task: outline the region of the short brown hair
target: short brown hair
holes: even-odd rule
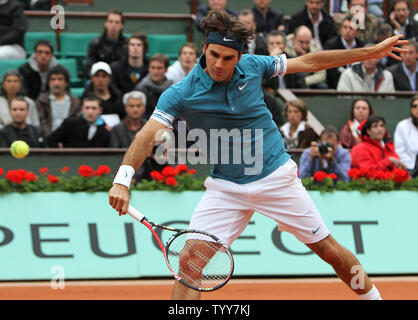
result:
[[[149,60],[149,64],[151,64],[152,61],[158,61],[164,64],[164,65],[166,69],[168,68],[170,64],[170,60],[169,57],[163,54],[158,53],[153,55],[152,55]]]
[[[128,46],[131,39],[136,39],[141,40],[144,48],[143,52],[145,57],[146,53],[147,54],[149,46],[148,43],[148,39],[146,34],[139,32],[135,32],[137,33],[134,33],[127,39],[126,46]]]
[[[118,15],[122,18],[121,19],[122,24],[125,24],[125,19],[123,14],[120,10],[112,9],[114,10],[110,10],[107,14],[106,19],[107,20],[111,14]]]
[[[193,42],[188,42],[181,46],[181,47],[179,51],[178,56],[180,56],[184,48],[186,48],[186,47],[191,49],[194,50],[197,57],[199,56],[199,51],[197,45]]]
[[[208,15],[201,20],[202,29],[205,31],[206,42],[208,36],[210,32],[217,32],[226,35],[232,36],[236,38],[245,43],[247,43],[251,40],[255,38],[255,29],[249,29],[237,18],[231,15],[224,11],[213,10],[208,13]]]
[[[287,101],[285,105],[285,109],[284,111],[286,116],[289,106],[292,106],[297,108],[302,114],[302,121],[306,121],[307,119],[308,110],[305,102],[301,99],[294,99],[296,100]]]

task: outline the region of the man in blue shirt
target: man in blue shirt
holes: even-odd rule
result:
[[[190,128],[198,128],[210,135],[216,130],[234,134],[230,154],[243,145],[239,160],[229,157],[229,163],[215,161],[211,176],[205,180],[206,192],[195,210],[189,227],[214,234],[228,246],[240,235],[250,220],[253,213],[257,212],[278,221],[280,230],[291,232],[324,260],[332,265],[338,275],[349,286],[353,276],[351,272],[353,266],[361,266],[353,254],[336,242],[330,234],[312,200],[297,176],[297,167],[285,151],[282,139],[263,101],[261,82],[262,78],[282,76],[288,73],[316,71],[387,55],[395,58],[393,51],[403,52],[397,45],[406,43],[398,37],[393,37],[373,47],[350,50],[322,51],[287,60],[284,55],[274,57],[242,55],[244,44],[254,37],[254,30],[249,30],[236,19],[224,12],[212,11],[201,22],[206,35],[202,56],[198,64],[188,76],[179,83],[166,90],[161,97],[154,113],[138,134],[127,152],[109,193],[109,203],[120,214],[126,214],[129,206],[129,188],[134,171],[142,164],[154,142],[160,139],[158,135],[178,117],[185,119]],[[380,295],[362,268],[360,274],[364,279],[364,287],[352,289],[363,299],[380,299]],[[199,292],[191,290],[177,281],[173,289],[172,299],[196,299],[200,297]],[[219,144],[231,143],[231,135],[220,134],[209,145],[209,158]],[[246,162],[246,155],[249,151],[261,154],[261,166],[253,166]]]

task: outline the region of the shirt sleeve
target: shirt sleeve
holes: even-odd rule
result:
[[[265,79],[276,77],[280,77],[285,75],[287,71],[287,58],[285,54],[274,56],[252,55],[250,56],[257,61],[255,62],[259,68],[259,71],[263,74],[263,78],[267,78]]]
[[[177,118],[179,114],[182,107],[182,99],[183,95],[178,88],[179,87],[175,85],[168,88],[160,97],[157,105],[153,113],[150,118],[159,122],[168,127],[171,127],[172,122]]]

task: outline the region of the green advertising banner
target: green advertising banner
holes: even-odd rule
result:
[[[58,273],[67,279],[98,279],[121,278],[159,277],[170,276],[162,255],[148,229],[128,216],[119,217],[108,204],[107,193],[84,194],[54,193],[31,193],[27,194],[12,194],[0,196],[0,280],[49,280]],[[398,191],[362,194],[357,192],[310,193],[335,239],[356,255],[369,274],[418,274],[418,216],[416,208],[417,192]],[[314,254],[291,234],[278,231],[276,222],[256,213],[247,228],[231,247],[236,265],[234,276],[246,276],[269,275],[273,276],[308,275],[334,275],[333,269]],[[132,192],[131,203],[157,223],[186,227],[194,209],[204,192],[191,192],[173,193],[160,191]],[[170,232],[162,231],[163,242],[170,236]]]

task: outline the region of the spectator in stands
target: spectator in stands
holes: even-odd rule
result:
[[[296,29],[302,25],[307,26],[310,30],[314,38],[323,48],[327,41],[337,35],[336,31],[333,18],[325,11],[324,6],[324,0],[306,0],[304,8],[296,13],[292,15],[291,19],[289,23],[289,33],[296,33]]]
[[[369,100],[362,98],[353,101],[351,108],[350,116],[348,121],[342,127],[339,133],[339,137],[341,144],[344,148],[350,149],[357,144],[361,142],[361,133],[359,129],[360,124],[368,118],[369,116],[374,115],[374,109]]]
[[[315,132],[307,123],[307,118],[308,110],[304,101],[300,99],[289,101],[285,103],[285,116],[287,121],[280,129],[285,145],[287,149],[292,148],[306,148],[310,146],[312,141],[316,141],[318,139],[318,135]]]
[[[415,95],[411,101],[411,113],[408,118],[403,120],[398,123],[395,130],[394,137],[395,150],[398,155],[400,159],[405,165],[408,169],[412,177],[418,176],[417,164],[418,154],[418,95]]]
[[[410,2],[407,0],[394,0],[392,8],[387,17],[386,22],[390,23],[394,29],[394,34],[397,35],[402,34],[404,37],[404,39],[413,39],[418,41],[418,22],[414,20],[411,16],[411,11]]]
[[[355,64],[343,71],[338,82],[337,89],[339,91],[373,92],[395,92],[393,76],[391,72],[383,68],[379,63],[381,59],[370,59],[357,64]],[[365,46],[371,46],[374,44],[368,44]]]
[[[368,0],[368,12],[379,18],[382,18],[383,16],[383,1],[385,0]]]
[[[19,73],[15,70],[10,70],[5,73],[3,77],[1,90],[0,91],[0,127],[7,125],[12,123],[12,118],[10,114],[10,103],[15,97],[19,96],[24,98],[28,104],[28,110],[29,114],[26,118],[27,123],[35,126],[39,126],[40,122],[37,110],[34,101],[28,97],[24,96],[24,91],[22,87],[22,79]]]
[[[384,171],[391,171],[396,167],[404,170],[408,168],[401,161],[395,150],[393,142],[390,138],[385,126],[385,120],[382,116],[372,115],[360,125],[361,137],[362,142],[354,146],[351,150],[352,168],[365,168],[372,172],[379,170]]]
[[[237,13],[227,8],[227,0],[208,0],[208,6],[202,6],[197,9],[195,24],[196,28],[200,31],[203,32],[203,30],[201,26],[201,20],[210,12],[208,11],[214,10],[225,11],[231,15],[236,17]]]
[[[122,104],[122,93],[111,83],[112,71],[110,67],[107,63],[101,61],[95,63],[92,67],[90,73],[91,78],[91,82],[87,86],[84,92],[81,97],[81,99],[92,94],[93,93],[101,99],[102,114],[117,114],[121,121],[125,117],[125,113]]]
[[[178,56],[178,60],[173,63],[173,65],[169,66],[168,70],[165,76],[174,83],[176,83],[180,81],[187,76],[192,69],[193,69],[196,64],[199,54],[198,48],[197,48],[196,44],[192,42],[188,42],[181,47]]]
[[[121,123],[112,128],[110,135],[110,148],[128,148],[133,140],[137,132],[144,126],[145,122],[144,116],[146,108],[146,98],[145,94],[139,91],[131,91],[133,92],[126,93],[123,97],[123,103],[125,107],[126,117]]]
[[[134,33],[127,39],[127,55],[118,61],[111,63],[112,75],[112,81],[114,84],[123,94],[132,91],[135,87],[148,73],[148,60],[146,57],[148,50],[148,43],[147,36],[142,33]]]
[[[125,47],[126,39],[123,35],[123,31],[125,20],[122,12],[117,10],[112,10],[108,12],[106,20],[104,24],[104,30],[102,35],[92,40],[89,45],[86,60],[85,73],[86,77],[89,77],[91,66],[98,61],[102,61],[110,64],[123,58],[126,54],[126,49]]]
[[[338,180],[345,181],[349,181],[348,172],[351,167],[351,157],[349,151],[340,146],[337,130],[333,126],[328,126],[321,132],[319,142],[313,141],[311,142],[311,146],[303,151],[299,163],[299,172],[300,178],[312,177],[317,171],[322,171],[328,174],[334,173],[337,177]]]
[[[145,119],[149,119],[155,108],[158,102],[159,98],[164,91],[173,84],[171,80],[167,79],[165,75],[167,71],[170,62],[168,56],[161,54],[154,54],[149,60],[149,72],[147,76],[135,87],[135,90],[141,91],[146,95],[147,101],[145,115]]]
[[[247,43],[243,53],[262,55],[268,55],[267,49],[267,45],[263,35],[256,33],[255,38],[251,40]],[[238,19],[250,29],[256,30],[256,27],[253,10],[245,9],[240,11],[238,15]]]
[[[80,109],[80,100],[71,95],[68,89],[70,81],[70,76],[68,70],[64,67],[60,65],[57,65],[50,70],[47,77],[47,82],[48,84],[47,91],[41,94],[36,101],[36,106],[40,120],[41,126],[46,136],[58,128],[65,119],[70,116],[73,116],[79,113]]]
[[[270,7],[271,0],[254,0],[255,5],[252,10],[255,19],[256,27],[256,33],[266,36],[268,34],[272,31],[275,30],[286,32],[287,28],[283,13],[279,11],[274,9]]]
[[[384,40],[393,36],[393,29],[391,25],[387,23],[382,23],[378,29],[377,38],[378,43],[382,42]],[[386,57],[381,58],[380,63],[384,68],[388,68],[395,64],[396,64],[400,61],[388,56],[384,56]],[[393,53],[399,56],[399,52],[395,52]]]
[[[45,40],[39,40],[35,45],[34,49],[34,53],[30,57],[28,62],[19,67],[18,71],[22,75],[24,82],[24,87],[28,96],[33,100],[37,99],[40,93],[45,91],[47,86],[47,74],[51,68],[57,65],[57,60],[54,56],[54,50],[52,45],[49,41]]]
[[[294,73],[292,74],[287,74],[283,77],[276,77],[269,79],[263,80],[263,86],[271,92],[271,93],[276,94],[278,89],[303,89],[307,88],[305,81],[305,73]],[[268,34],[267,39],[267,43],[268,55],[273,56],[279,55],[284,53],[288,59],[292,57],[284,51],[287,45],[286,37],[285,33],[277,30],[273,30]]]
[[[352,20],[353,16],[347,15],[341,25],[339,35],[332,38],[326,43],[325,50],[347,50],[356,48],[360,48],[364,46],[364,44],[361,40],[357,38],[358,34],[358,29],[352,29]],[[328,88],[332,89],[336,89],[342,71],[343,71],[351,65],[343,66],[338,68],[334,68],[326,70],[326,79]]]
[[[45,146],[44,141],[44,136],[42,130],[39,126],[34,126],[27,124],[27,118],[29,114],[29,105],[24,97],[16,97],[11,101],[10,106],[10,115],[12,119],[12,123],[6,126],[0,130],[0,147],[9,147],[15,141],[20,140],[24,141],[31,147],[36,148],[40,148]]]
[[[400,53],[402,61],[390,67],[389,70],[393,75],[395,90],[404,91],[417,91],[418,87],[418,65],[417,61],[418,55],[418,42],[415,42],[411,39],[408,44],[401,47],[409,51],[405,53]]]
[[[145,112],[146,101],[146,97],[144,93],[137,91],[132,91],[124,95],[123,100],[127,116],[124,121],[112,128],[110,135],[110,148],[127,148],[130,146],[138,131],[144,126],[145,122],[143,116]],[[146,158],[146,159],[141,167],[135,172],[134,179],[139,182],[143,179],[151,180],[150,173],[154,170],[161,170],[164,166],[157,163],[152,155]]]
[[[348,14],[353,15],[359,29],[359,33],[358,38],[362,41],[366,43],[377,39],[377,34],[380,24],[380,19],[368,12],[368,0],[348,0],[348,13],[336,16],[334,16],[335,24],[338,30],[339,30],[343,21]]]
[[[287,37],[287,42],[286,53],[290,56],[294,57],[303,55],[311,52],[315,52],[321,50],[319,43],[314,39],[312,37],[312,33],[308,27],[304,26],[300,26],[295,30],[295,34],[289,34]],[[306,86],[312,89],[327,89],[326,78],[326,70],[321,70],[317,72],[308,73],[304,73],[305,81]]]
[[[26,59],[26,52],[24,48],[24,35],[28,28],[28,22],[24,12],[23,5],[16,0],[0,0],[0,60],[22,59]]]
[[[100,105],[100,98],[93,95],[85,97],[82,101],[81,114],[78,116],[72,116],[65,119],[62,123],[47,139],[48,144],[50,147],[71,148],[108,148],[110,141],[110,134],[100,116],[103,108]]]

